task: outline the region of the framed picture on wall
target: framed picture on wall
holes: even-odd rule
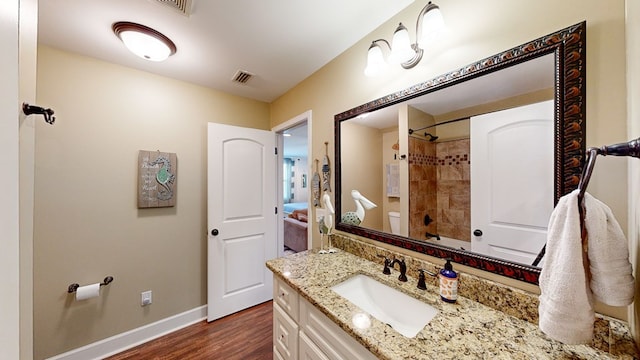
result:
[[[168,153],[157,151],[148,151],[140,150],[138,158],[138,208],[146,208],[171,207],[175,206],[177,193],[177,155],[174,153]]]

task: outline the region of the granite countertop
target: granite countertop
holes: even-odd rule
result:
[[[437,287],[427,284],[427,290],[417,290],[417,279],[410,277],[406,284],[396,280],[399,272],[395,268],[390,275],[384,275],[380,265],[343,251],[333,254],[318,254],[315,249],[268,261],[267,266],[271,271],[378,357],[384,359],[633,359],[631,355],[616,356],[586,345],[565,345],[547,338],[536,325],[460,296],[455,304],[446,303],[440,300]],[[330,288],[356,274],[365,274],[425,302],[438,310],[438,314],[413,338],[407,338],[371,316],[371,326],[364,330],[354,326],[351,321],[353,315],[361,311],[354,305],[334,292]]]

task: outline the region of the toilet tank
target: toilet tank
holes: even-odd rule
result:
[[[400,214],[399,212],[391,211],[392,212],[388,212],[389,222],[390,222],[391,232],[394,234],[400,234]]]

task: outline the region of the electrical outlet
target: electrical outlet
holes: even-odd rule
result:
[[[146,291],[141,293],[141,306],[144,306],[152,304],[152,291]]]

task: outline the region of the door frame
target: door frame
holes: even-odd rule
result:
[[[277,159],[277,202],[279,211],[283,211],[283,190],[281,185],[283,181],[283,169],[282,169],[284,145],[283,134],[285,130],[299,125],[305,122],[307,123],[307,173],[311,175],[312,171],[312,110],[308,110],[282,123],[272,127],[271,131],[275,132],[277,137],[276,140],[278,152]],[[309,225],[307,228],[307,248],[310,249],[312,248],[313,221],[310,219],[316,220],[312,217],[311,200],[311,186],[307,186],[308,198],[308,218]],[[277,226],[278,257],[284,256],[284,223],[281,217],[278,217]]]
[[[0,283],[3,293],[0,303],[0,337],[0,346],[8,358],[19,358],[23,336],[27,336],[24,340],[29,340],[27,335],[22,331],[21,322],[27,320],[20,317],[25,315],[21,301],[28,283],[23,283],[27,275],[21,272],[31,272],[21,262],[27,255],[31,256],[32,250],[22,247],[27,245],[20,243],[20,221],[24,219],[19,218],[20,200],[20,146],[20,117],[18,104],[20,103],[20,69],[21,61],[19,45],[22,36],[20,19],[21,1],[15,0],[0,3],[0,10],[3,14],[3,30],[0,34],[0,43],[4,50],[0,56],[4,65],[0,71],[3,81],[0,87],[1,98],[0,105],[0,147],[3,151],[3,158],[0,162],[5,174],[0,180],[0,184],[4,190],[0,198],[0,222],[3,234],[2,250],[0,254],[0,269],[3,273]]]

